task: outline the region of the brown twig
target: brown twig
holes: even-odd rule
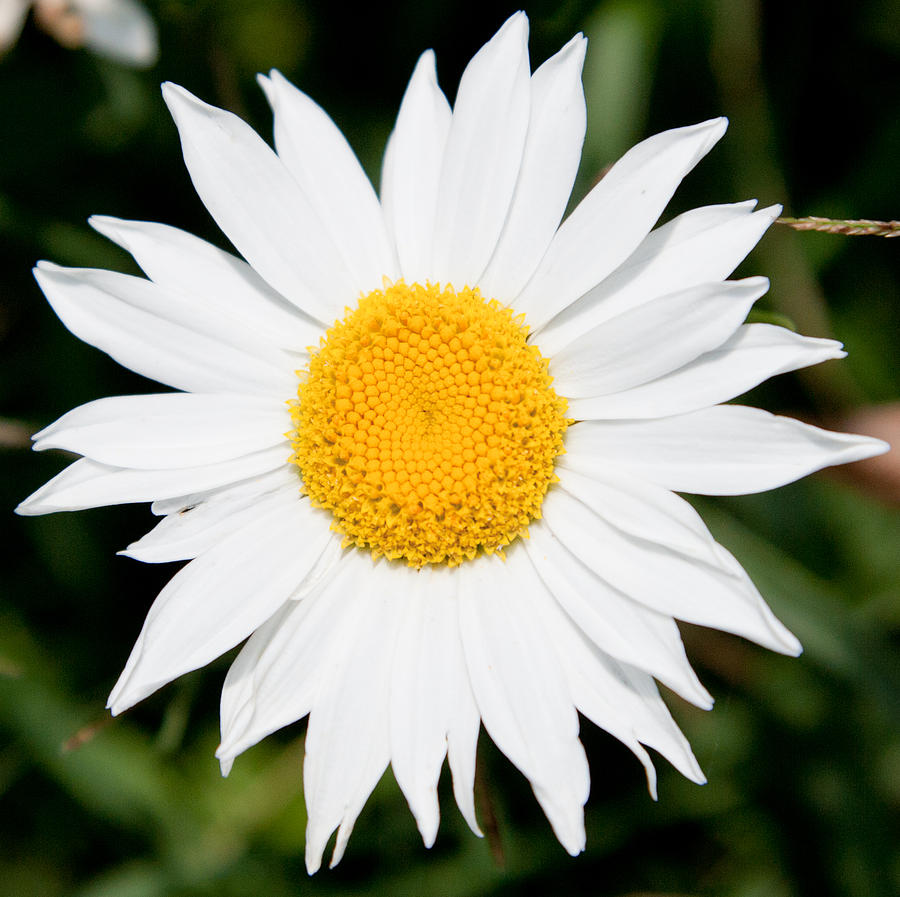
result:
[[[490,786],[485,771],[485,766],[483,757],[480,751],[476,761],[475,784],[475,794],[478,806],[480,821],[494,863],[501,871],[506,865],[506,859],[501,837],[499,823],[490,792]]]
[[[113,716],[107,715],[84,726],[63,742],[61,746],[61,753],[67,753],[80,748],[92,740],[101,731],[113,722]]]
[[[787,225],[796,230],[803,231],[809,230],[851,236],[872,235],[890,238],[900,236],[900,220],[882,221],[863,219],[836,219],[814,216],[807,216],[802,218],[782,217],[777,219],[776,223]]]

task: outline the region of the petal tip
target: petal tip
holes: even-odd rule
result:
[[[32,510],[33,503],[29,497],[18,504],[14,509],[14,513],[20,516],[36,516],[38,512]]]
[[[523,45],[527,43],[530,25],[527,14],[522,10],[518,10],[509,17],[490,40],[489,43],[504,41],[508,38],[512,41],[521,42]]]
[[[430,83],[435,86],[437,85],[437,70],[436,55],[433,49],[426,49],[419,57],[414,68],[410,83],[424,77]]]
[[[212,107],[205,103],[181,85],[166,81],[161,86],[163,98],[177,124],[179,114],[190,108],[202,111],[209,111]]]
[[[426,849],[431,849],[436,841],[439,825],[439,820],[435,815],[427,819],[417,819],[417,826]]]
[[[775,618],[771,627],[772,634],[776,642],[769,647],[777,652],[790,657],[796,657],[803,653],[803,649],[802,644],[794,634]]]
[[[861,437],[863,447],[868,445],[867,453],[861,456],[860,460],[866,458],[873,457],[884,454],[890,451],[892,447],[887,441],[872,437]]]
[[[36,278],[37,278],[39,274],[48,275],[65,273],[66,269],[56,263],[46,260],[39,260],[32,270]]]
[[[264,93],[269,104],[274,107],[276,99],[276,86],[273,78],[259,72],[256,76],[257,83]]]
[[[90,227],[103,236],[115,243],[120,243],[122,240],[122,232],[124,223],[121,219],[111,216],[94,214],[88,217],[87,221]]]

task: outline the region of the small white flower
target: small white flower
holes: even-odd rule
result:
[[[744,572],[677,492],[728,495],[771,489],[824,467],[878,454],[883,442],[819,429],[727,401],[773,375],[844,355],[839,344],[744,320],[766,279],[725,280],[780,212],[751,202],[698,208],[650,231],[681,180],[724,134],[724,118],[659,134],[629,150],[560,226],[578,164],[586,124],[581,75],[586,40],[579,34],[531,75],[526,16],[514,15],[466,67],[452,112],[437,84],[433,53],[420,57],[385,154],[380,202],[342,135],[322,110],[275,71],[260,81],[274,110],[276,154],[241,120],[168,83],[164,88],[197,193],[246,262],[167,225],[94,218],[92,226],[131,252],[149,279],[40,263],[36,279],[70,331],[132,369],[183,392],[100,399],[72,411],[36,436],[36,449],[61,448],[84,455],[19,506],[25,515],[147,500],[163,521],[122,553],[150,563],[192,559],[158,596],[109,703],[115,714],[248,638],[227,676],[222,697],[221,767],[269,733],[309,714],[304,770],[308,869],[318,870],[326,842],[337,827],[336,864],[365,801],[389,763],[429,846],[438,828],[437,780],[446,755],[460,811],[477,834],[472,783],[479,724],[528,779],[566,851],[581,852],[590,775],[578,734],[578,710],[629,746],[645,766],[652,793],[656,775],[644,745],[655,748],[693,781],[705,781],[692,752],[658,695],[655,678],[701,708],[713,703],[686,660],[675,619],[733,632],[781,653],[797,654],[801,646],[771,612]]]
[[[158,49],[156,27],[151,17],[137,0],[0,0],[0,54],[8,49],[17,41],[29,9],[33,5],[35,21],[64,46],[71,48],[85,47],[91,51],[129,65],[143,67],[152,66],[158,57]]]

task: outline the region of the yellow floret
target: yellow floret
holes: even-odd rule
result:
[[[499,552],[540,515],[541,502],[554,477],[555,458],[563,452],[563,435],[568,424],[566,401],[553,390],[545,358],[526,341],[524,322],[494,300],[485,301],[478,290],[400,282],[368,294],[326,333],[301,376],[297,401],[291,401],[293,461],[300,469],[305,491],[315,506],[332,511],[334,529],[344,535],[345,542],[418,568],[426,564],[456,565],[481,553]]]

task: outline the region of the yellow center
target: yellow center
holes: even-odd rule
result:
[[[535,518],[554,475],[554,461],[563,450],[567,403],[552,390],[546,362],[536,347],[527,344],[524,322],[494,300],[486,302],[478,291],[399,282],[368,294],[325,334],[302,376],[297,400],[293,403],[292,461],[300,467],[305,491],[316,506],[330,510],[343,541],[416,567],[431,563],[454,566],[482,551],[492,554],[511,542]]]

